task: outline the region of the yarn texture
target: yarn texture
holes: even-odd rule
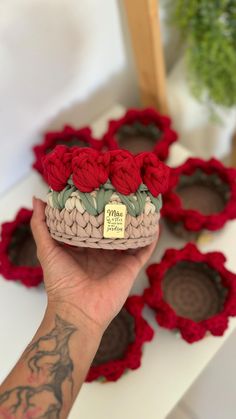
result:
[[[221,229],[227,221],[236,218],[236,170],[233,168],[226,168],[221,162],[214,158],[207,160],[203,160],[199,158],[189,158],[185,163],[178,167],[171,170],[169,181],[169,188],[164,194],[164,203],[162,211],[162,215],[166,217],[175,223],[182,222],[186,230],[193,231],[199,231],[205,229],[213,231]],[[191,209],[184,209],[181,200],[176,191],[182,176],[191,176],[198,170],[209,176],[213,174],[219,177],[220,180],[228,186],[229,190],[227,201],[222,211],[209,215],[205,215],[199,211]]]
[[[89,147],[96,150],[102,150],[103,142],[98,140],[93,137],[90,127],[85,127],[78,129],[68,125],[67,125],[60,131],[50,131],[45,133],[42,143],[38,144],[33,147],[33,151],[35,156],[35,160],[32,167],[42,175],[44,171],[43,172],[42,158],[52,151],[56,146],[61,144],[66,145],[70,147],[76,146],[80,147]],[[48,181],[45,179],[46,183]]]
[[[167,159],[169,153],[169,149],[172,143],[176,141],[178,137],[177,133],[171,128],[171,120],[168,116],[162,115],[152,108],[147,108],[145,109],[129,109],[120,119],[114,120],[110,120],[108,124],[108,128],[106,132],[103,137],[104,146],[109,150],[115,150],[120,148],[118,143],[117,136],[120,130],[124,127],[133,127],[135,124],[145,128],[150,128],[149,129],[153,135],[153,131],[159,132],[159,135],[156,134],[156,142],[154,147],[152,151],[157,155],[159,159],[163,161]]]
[[[41,266],[18,266],[13,263],[10,258],[9,253],[9,248],[12,242],[15,233],[18,228],[25,225],[29,226],[32,215],[32,210],[21,208],[13,221],[3,223],[1,227],[0,254],[0,272],[6,279],[11,280],[18,280],[27,287],[33,287],[38,285],[42,282],[43,278],[43,274]]]
[[[87,376],[86,381],[89,382],[102,378],[106,381],[116,381],[128,370],[134,370],[140,367],[141,364],[142,350],[144,343],[152,340],[154,334],[153,330],[142,316],[142,312],[144,305],[142,298],[138,296],[130,296],[127,300],[124,306],[126,309],[134,319],[135,323],[135,335],[134,342],[130,343],[127,348],[125,354],[122,359],[116,359],[105,363],[101,365],[91,367]]]
[[[164,254],[160,263],[150,265],[147,269],[147,273],[150,285],[144,292],[144,300],[156,313],[156,319],[159,325],[165,328],[179,331],[183,339],[190,343],[200,340],[209,332],[214,336],[222,336],[228,326],[228,321],[230,316],[236,316],[236,275],[225,268],[226,257],[222,253],[218,252],[201,253],[194,244],[189,243],[183,248],[179,250],[175,249],[168,249]],[[179,316],[165,299],[163,289],[163,283],[165,276],[170,269],[183,261],[192,262],[206,266],[218,273],[220,284],[226,291],[223,305],[220,311],[216,314],[208,318],[197,322],[190,319]]]
[[[133,155],[125,150],[116,150],[103,153],[89,148],[68,148],[64,146],[57,146],[50,154],[44,157],[43,162],[45,177],[48,181],[50,188],[47,196],[46,219],[52,237],[59,241],[76,246],[83,246],[108,249],[124,249],[145,246],[155,240],[157,234],[160,211],[162,204],[161,195],[168,187],[169,168],[162,163],[154,153],[144,153],[140,155]],[[126,208],[125,233],[123,238],[104,238],[103,232],[105,208],[107,204],[123,204]]]

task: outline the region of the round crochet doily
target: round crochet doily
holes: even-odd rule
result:
[[[179,316],[197,321],[196,322],[207,319],[220,312],[225,298],[225,290],[217,280],[219,274],[215,271],[206,266],[208,265],[191,262],[179,262],[177,265],[168,270],[168,271],[164,278],[162,285],[165,300]]]

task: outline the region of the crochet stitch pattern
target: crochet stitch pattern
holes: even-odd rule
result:
[[[34,267],[36,256],[36,246],[34,250],[30,244],[31,252],[35,251],[33,264],[23,265],[21,261],[14,262],[12,258],[13,251],[16,246],[21,247],[21,250],[28,251],[22,247],[25,239],[33,240],[30,230],[30,222],[32,215],[32,210],[21,208],[13,221],[3,223],[2,225],[0,245],[0,272],[7,280],[18,280],[27,287],[31,287],[39,285],[43,279],[43,274],[41,266],[37,263]],[[21,231],[20,237],[16,240],[16,235],[20,230],[23,230],[23,235]],[[17,250],[17,259],[19,256],[19,250]]]
[[[149,147],[151,146],[152,150],[158,157],[162,161],[166,160],[168,156],[170,147],[178,138],[177,133],[171,129],[171,119],[167,116],[162,115],[152,108],[148,108],[144,109],[130,109],[119,119],[109,121],[107,131],[103,137],[104,146],[109,150],[119,149],[129,147],[129,142],[134,138],[137,146],[141,138],[145,139],[144,144],[150,142]],[[146,148],[145,151],[149,151]]]
[[[144,305],[142,297],[138,296],[131,296],[126,301],[124,307],[133,319],[134,323],[134,330],[132,334],[132,341],[128,345],[123,356],[119,359],[112,359],[98,365],[92,365],[87,376],[86,382],[89,382],[100,379],[103,381],[116,381],[128,370],[134,370],[140,367],[141,363],[142,351],[143,344],[152,340],[154,334],[153,330],[142,316],[142,312]],[[123,327],[127,327],[127,325],[123,323]],[[122,329],[118,332],[122,334]]]
[[[66,145],[69,147],[77,146],[82,148],[85,147],[90,147],[96,150],[102,150],[103,142],[98,140],[93,137],[90,127],[84,127],[77,129],[67,124],[61,131],[50,131],[45,133],[42,144],[38,144],[33,147],[33,151],[35,156],[35,160],[33,164],[33,168],[43,175],[43,168],[42,161],[43,157],[53,150],[56,145]]]
[[[158,159],[154,153],[142,153],[135,156],[125,150],[118,150],[102,153],[88,148],[82,149],[76,148],[70,149],[64,146],[57,146],[43,161],[45,171],[44,175],[50,187],[47,197],[46,217],[48,226],[52,237],[59,241],[78,246],[97,247],[107,249],[124,249],[145,246],[155,240],[157,233],[157,228],[162,204],[161,195],[167,188],[169,171],[168,167]],[[126,208],[125,230],[123,239],[109,239],[103,237],[104,213],[106,204],[123,204]]]
[[[183,227],[188,231],[197,232],[205,229],[213,231],[221,229],[227,221],[236,218],[236,170],[232,168],[227,168],[219,161],[213,158],[207,161],[197,158],[189,158],[185,163],[178,167],[171,170],[168,190],[164,196],[164,202],[162,210],[162,215],[175,224],[182,223]],[[196,175],[198,184],[208,186],[219,198],[215,205],[216,209],[211,213],[209,207],[204,213],[197,209],[188,208],[184,208],[181,199],[181,194],[178,196],[178,188],[185,182],[194,184]],[[206,203],[203,202],[206,208]],[[221,203],[219,201],[221,196]]]
[[[160,263],[150,265],[147,269],[147,274],[149,279],[150,287],[145,290],[144,295],[144,300],[156,313],[156,319],[159,325],[170,330],[178,330],[185,341],[191,343],[201,340],[208,332],[215,336],[222,336],[228,326],[228,320],[230,316],[236,316],[236,275],[225,268],[226,257],[221,253],[217,252],[201,253],[194,244],[189,243],[183,248],[179,250],[175,249],[168,249],[163,256]],[[181,272],[177,282],[171,273],[180,266]],[[192,270],[187,272],[187,276],[183,275],[183,266]],[[190,315],[184,314],[183,300]],[[173,284],[171,291],[167,297],[167,287],[171,287],[171,281]],[[195,282],[191,282],[195,276]],[[188,287],[188,292],[186,289],[186,283]],[[167,279],[168,283],[164,284]],[[190,298],[192,302],[189,303]],[[188,299],[188,306],[186,303]]]

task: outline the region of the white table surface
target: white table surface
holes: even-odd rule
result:
[[[164,419],[213,357],[236,327],[236,320],[231,319],[229,329],[223,338],[208,337],[203,341],[190,345],[169,332],[158,327],[155,322],[153,313],[147,307],[144,313],[146,318],[154,328],[156,333],[152,342],[145,345],[141,368],[125,375],[116,383],[101,384],[97,382],[84,385],[76,402],[70,414],[70,419],[142,419]],[[46,303],[45,293],[43,287],[28,289],[15,282],[7,281],[0,276],[0,381],[6,376],[33,335],[42,318]],[[0,200],[0,222],[11,220],[20,207],[25,206],[30,208],[32,195],[44,198],[47,189],[37,173],[31,172],[28,177],[15,186],[9,193]],[[202,246],[202,251],[219,250],[224,252],[228,258],[227,267],[236,272],[235,244],[236,228],[236,221],[228,224],[224,230],[216,234],[213,240]],[[157,249],[150,262],[158,261],[165,248],[172,247],[180,247],[185,243],[177,239],[163,226],[160,240]],[[123,110],[122,106],[115,106],[92,125],[95,135],[100,135],[106,129],[106,122],[109,117],[117,117],[122,114]],[[176,144],[172,146],[169,164],[173,166],[179,164],[187,158],[189,154],[181,145]],[[147,283],[145,272],[141,272],[131,293],[141,293]]]

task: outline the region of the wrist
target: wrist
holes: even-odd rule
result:
[[[59,315],[65,320],[73,324],[80,332],[85,337],[89,339],[91,338],[94,342],[100,341],[105,330],[99,324],[95,322],[91,319],[79,308],[72,303],[64,302],[55,302],[49,300],[48,303],[45,315],[47,317],[54,317],[55,315]]]

